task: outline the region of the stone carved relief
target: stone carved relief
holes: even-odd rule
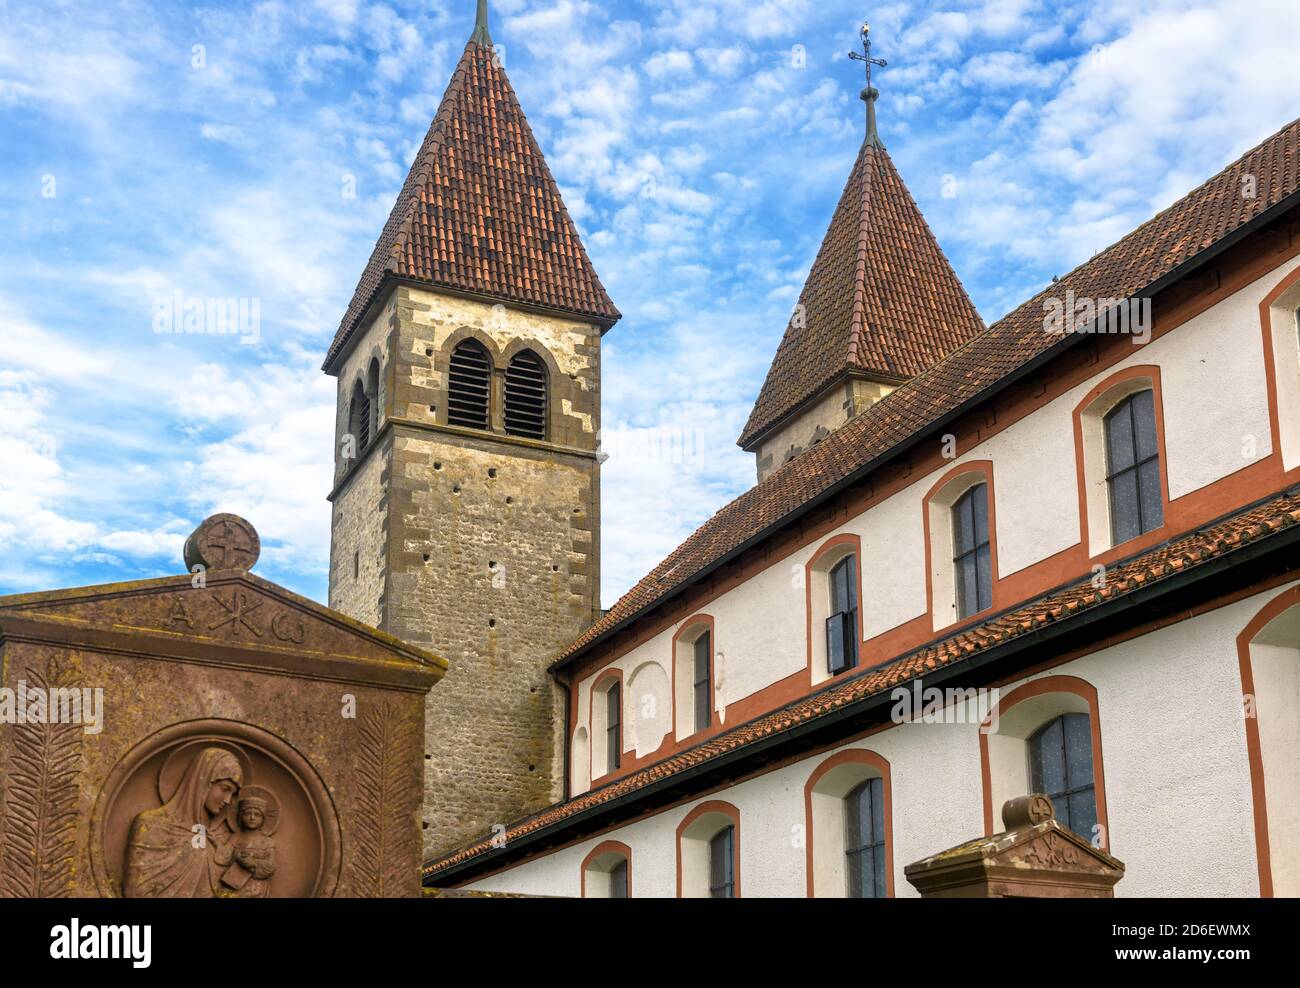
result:
[[[4,835],[0,850],[0,895],[19,898],[68,896],[72,890],[78,791],[83,725],[76,723],[41,724],[27,723],[9,727],[10,749],[5,766]],[[73,686],[74,671],[52,655],[44,671],[29,668],[23,677],[32,688],[46,691]]]
[[[257,728],[232,722],[206,721],[171,727],[133,749],[113,771],[98,804],[92,826],[92,858],[97,882],[106,893],[135,898],[238,898],[301,897],[332,894],[338,873],[338,823],[326,790],[307,763],[291,748]],[[224,728],[214,732],[201,729],[214,724]]]
[[[409,768],[419,757],[415,734],[388,702],[383,701],[358,719],[358,744],[354,778],[357,794],[356,852],[353,877],[355,894],[370,897],[402,896],[409,893],[418,863],[400,852],[401,837],[422,797]]]

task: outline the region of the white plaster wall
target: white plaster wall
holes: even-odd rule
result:
[[[1132,354],[930,474],[828,534],[855,533],[862,539],[863,637],[872,638],[926,613],[924,535],[921,502],[941,475],[958,463],[979,459],[993,461],[999,571],[1002,578],[1072,547],[1081,538],[1072,412],[1098,381],[1134,364],[1159,364],[1161,373],[1170,497],[1180,497],[1240,470],[1252,461],[1242,454],[1246,435],[1255,437],[1255,457],[1267,456],[1271,449],[1258,303],[1300,259],[1290,261],[1159,339],[1133,349]],[[810,544],[703,607],[714,616],[721,718],[729,706],[803,669],[807,653],[803,566],[819,546]],[[672,629],[667,629],[616,662],[626,673],[648,659],[660,662],[671,680]]]
[[[727,706],[802,670],[806,661],[805,595],[802,558],[791,558],[756,575],[739,591],[729,592],[703,608],[715,617],[715,699],[723,724]]]
[[[862,547],[862,624],[864,639],[872,638],[925,613],[925,550],[921,501],[931,485],[915,485],[847,523],[842,530],[859,535]]]
[[[1121,896],[1253,896],[1258,894],[1251,795],[1236,644],[1237,633],[1284,586],[1003,686],[1003,693],[1042,675],[1077,676],[1097,687],[1111,850],[1128,868],[1116,892]],[[577,895],[580,861],[602,839],[620,839],[633,849],[633,887],[635,896],[674,896],[676,887],[675,830],[697,802],[719,798],[740,809],[742,894],[746,897],[804,896],[806,851],[797,840],[805,821],[803,789],[812,771],[835,752],[824,752],[471,884],[470,888],[554,895]],[[983,809],[977,724],[955,725],[902,724],[847,746],[870,749],[891,763],[895,891],[900,896],[915,896],[902,871],[910,863],[983,833]]]

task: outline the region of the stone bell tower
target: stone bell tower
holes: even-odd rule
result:
[[[480,0],[477,24],[331,346],[323,369],[338,381],[329,599],[332,607],[448,659],[451,667],[426,709],[424,824],[425,857],[448,850],[563,796],[563,699],[546,668],[599,614],[599,483],[600,343],[619,315],[596,275],[490,38],[485,0]]]

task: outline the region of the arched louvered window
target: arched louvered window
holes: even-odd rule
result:
[[[510,363],[506,373],[505,392],[505,428],[506,434],[539,440],[546,438],[547,406],[547,372],[543,361],[533,352],[526,350],[518,354]]]
[[[483,347],[475,341],[467,340],[457,345],[451,356],[449,378],[448,421],[450,425],[486,430],[489,426],[489,414],[491,371],[491,361]]]
[[[358,456],[367,447],[370,437],[371,405],[362,383],[359,379],[354,387],[349,409],[349,425],[348,432],[355,439],[356,452]]]

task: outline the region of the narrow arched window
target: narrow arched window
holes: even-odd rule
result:
[[[952,510],[956,605],[959,620],[978,613],[992,606],[992,588],[991,542],[989,531],[987,484],[982,483],[974,486],[959,498]]]
[[[489,414],[491,379],[491,361],[485,349],[474,340],[465,340],[456,346],[451,355],[449,371],[448,424],[470,428],[486,430],[489,426]]]
[[[1090,718],[1086,713],[1068,713],[1053,719],[1033,734],[1029,740],[1030,781],[1032,792],[1045,794],[1052,800],[1058,821],[1089,841],[1093,840],[1097,817]]]
[[[735,898],[735,826],[727,826],[718,832],[709,842],[709,866],[710,880],[709,889],[711,898]]]
[[[698,732],[710,726],[711,722],[712,690],[711,662],[712,656],[711,633],[707,630],[693,643],[693,686],[694,730]]]
[[[354,387],[349,409],[349,416],[348,433],[354,438],[356,446],[355,450],[357,457],[367,447],[370,437],[371,407],[370,400],[361,381],[359,379]]]
[[[845,797],[845,842],[847,898],[884,898],[886,893],[884,811],[883,779],[877,777],[863,781]]]
[[[833,676],[856,666],[858,649],[858,606],[856,555],[847,556],[834,566],[829,575],[830,613],[826,623],[828,672]]]
[[[506,371],[504,412],[505,416],[505,431],[510,435],[542,440],[546,438],[547,408],[547,374],[545,364],[534,352],[525,350],[512,359]]]
[[[612,772],[618,769],[621,763],[622,733],[621,715],[622,711],[621,696],[621,684],[616,682],[606,692],[607,713],[606,726],[607,756],[607,771]]]
[[[1163,525],[1163,510],[1153,390],[1144,390],[1130,396],[1122,401],[1105,416],[1106,456],[1106,479],[1109,496],[1113,545],[1118,545]]]

